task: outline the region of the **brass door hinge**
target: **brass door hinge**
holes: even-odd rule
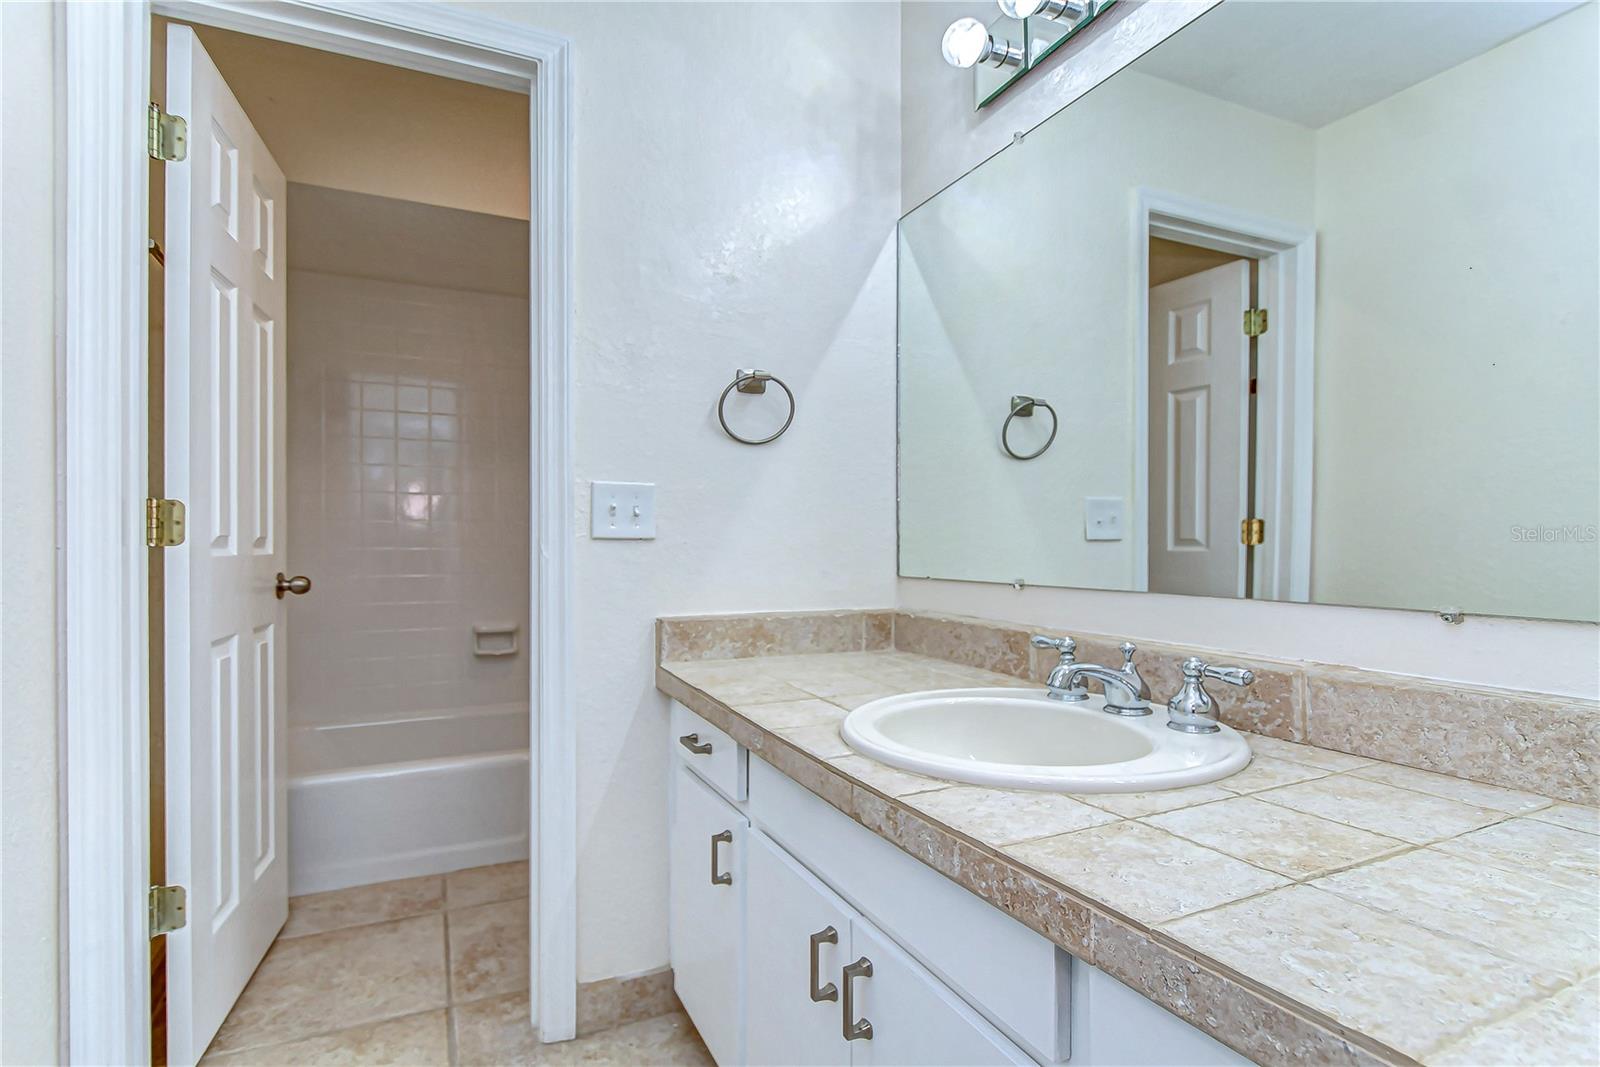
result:
[[[1259,518],[1251,519],[1246,518],[1241,523],[1241,543],[1246,546],[1258,546],[1264,544],[1264,520]]]
[[[150,157],[159,161],[176,162],[184,160],[187,155],[187,121],[181,117],[164,113],[156,103],[150,102],[147,113],[147,150]]]
[[[185,506],[180,500],[146,498],[146,539],[148,547],[176,547],[185,541]]]
[[[150,886],[148,901],[150,936],[154,937],[182,929],[186,924],[186,891],[183,886],[172,885]]]
[[[1268,331],[1268,310],[1264,309],[1246,309],[1243,314],[1243,331],[1246,337],[1257,337]]]

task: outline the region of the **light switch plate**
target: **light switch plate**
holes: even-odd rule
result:
[[[1085,497],[1084,502],[1085,528],[1085,539],[1091,541],[1120,541],[1124,535],[1124,499],[1119,497]]]
[[[655,535],[655,485],[650,483],[595,482],[591,482],[591,536],[595,539],[653,539]]]

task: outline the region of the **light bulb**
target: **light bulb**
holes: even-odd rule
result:
[[[942,50],[945,60],[954,67],[965,68],[972,67],[984,59],[989,50],[990,36],[985,26],[975,18],[967,17],[956,20],[948,27],[943,37]]]
[[[1019,20],[1027,18],[1038,12],[1040,8],[1044,6],[1044,0],[998,0],[998,6],[1000,10],[1006,17]]]

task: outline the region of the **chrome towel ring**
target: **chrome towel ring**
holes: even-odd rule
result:
[[[1002,446],[1007,454],[1016,460],[1023,461],[1035,459],[1044,454],[1052,445],[1059,427],[1059,419],[1053,406],[1043,399],[1015,394],[1011,399],[1010,411],[1003,424],[1001,438]],[[1008,438],[1009,429],[1013,421],[1018,418],[1032,418],[1036,407],[1045,409],[1051,415],[1052,425],[1048,438],[1044,444],[1035,451],[1027,454],[1019,454],[1010,446]]]
[[[762,445],[774,441],[785,433],[793,422],[796,411],[796,402],[793,392],[782,380],[761,370],[738,369],[734,379],[722,392],[717,405],[717,416],[723,430],[733,440],[746,445]],[[749,394],[765,394],[768,381],[777,383],[787,397],[789,412],[781,427],[775,432],[766,437],[755,439],[743,437],[731,429],[725,416],[725,403],[733,391]]]

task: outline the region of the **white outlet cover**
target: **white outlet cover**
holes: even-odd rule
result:
[[[1084,502],[1085,528],[1085,539],[1091,541],[1116,541],[1123,539],[1125,503],[1122,497],[1085,497]]]
[[[596,482],[591,482],[591,536],[595,539],[655,539],[655,485],[651,483]]]

